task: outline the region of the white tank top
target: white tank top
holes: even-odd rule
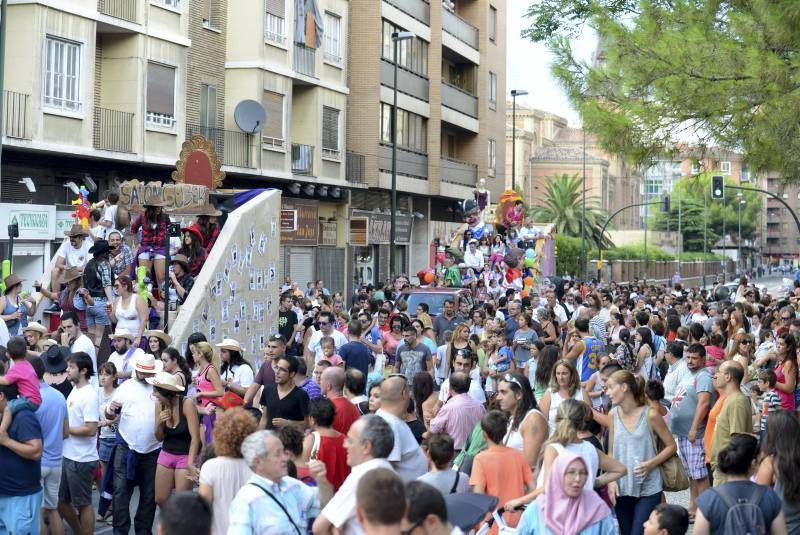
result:
[[[540,414],[542,413],[536,409],[530,409],[525,415],[522,421],[516,430],[512,430],[513,421],[510,420],[508,426],[507,433],[504,439],[504,445],[522,452],[524,446],[524,442],[521,430],[523,424],[533,412]]]
[[[550,391],[550,404],[548,416],[549,434],[548,436],[552,436],[555,430],[555,426],[557,411],[560,405],[566,398],[564,398],[557,392]],[[571,399],[582,401],[583,399],[583,391],[579,387],[575,394]]]
[[[140,322],[136,308],[136,295],[131,295],[129,299],[128,307],[123,307],[123,303],[122,298],[117,298],[116,305],[117,328],[123,328],[128,330],[135,336],[138,332],[140,326]],[[138,345],[139,340],[135,340],[133,345]]]

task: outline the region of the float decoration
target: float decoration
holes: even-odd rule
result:
[[[71,216],[78,223],[85,229],[89,230],[89,218],[92,208],[92,206],[88,199],[89,193],[88,189],[82,184],[79,189],[78,199],[73,200],[71,204],[75,207],[74,211]]]

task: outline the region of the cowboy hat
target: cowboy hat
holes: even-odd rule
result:
[[[34,331],[39,333],[42,335],[46,335],[48,331],[43,325],[37,322],[32,321],[28,323],[28,325],[22,329],[23,333],[27,331]]]
[[[111,249],[109,244],[107,240],[101,240],[94,241],[94,245],[89,249],[89,253],[97,256],[110,251]]]
[[[159,359],[157,359],[151,354],[140,353],[135,357],[134,368],[136,372],[147,374],[155,374],[163,370],[163,362]]]
[[[245,349],[240,346],[239,342],[234,339],[229,338],[225,338],[220,344],[216,344],[216,347],[220,349],[226,349],[230,351],[236,351],[240,353],[244,353]]]
[[[188,258],[185,255],[177,254],[171,258],[171,263],[177,263],[181,264],[184,268],[184,270],[188,272],[190,270],[190,266]]]
[[[192,233],[193,237],[197,239],[198,243],[202,243],[203,237],[199,229],[196,225],[189,225],[191,226],[181,228],[181,232],[185,234],[186,233]]]
[[[45,370],[49,373],[56,374],[63,372],[67,367],[67,358],[70,354],[69,347],[57,345],[52,345],[46,349],[46,350],[41,356],[45,366]]]
[[[144,202],[143,205],[145,207],[165,207],[167,203],[163,200],[159,199],[151,199],[149,200]]]
[[[222,215],[222,212],[211,205],[208,205],[203,207],[197,216],[201,216],[218,217]]]
[[[77,224],[73,224],[69,231],[64,232],[65,236],[69,237],[88,236],[89,234],[87,230],[80,224],[76,223]]]
[[[163,371],[159,371],[154,377],[150,377],[144,380],[155,387],[165,390],[182,393],[185,389],[184,386],[180,385],[178,381],[177,376],[171,373]]]
[[[4,279],[5,289],[6,294],[12,288],[21,283],[25,280],[19,277],[19,276],[15,274],[11,274]]]
[[[110,338],[114,339],[125,338],[130,339],[128,340],[134,341],[135,337],[128,329],[124,328],[117,327],[117,328],[111,336],[110,334]]]
[[[145,333],[146,338],[156,337],[164,342],[167,346],[171,344],[172,340],[170,336],[162,330],[146,330]]]
[[[69,267],[64,273],[62,277],[62,282],[65,284],[70,282],[73,280],[81,278],[82,274],[77,267]]]

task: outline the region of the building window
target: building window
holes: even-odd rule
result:
[[[493,6],[490,5],[489,8],[488,33],[489,39],[494,42],[496,40],[497,24],[497,9]]]
[[[421,116],[402,109],[398,108],[397,113],[397,144],[411,150],[423,153],[427,153],[427,126],[426,119]],[[392,106],[382,102],[381,125],[381,141],[385,143],[391,143],[392,139],[391,116]]]
[[[731,162],[729,161],[721,161],[720,163],[720,167],[722,174],[727,176],[731,175]]]
[[[331,107],[323,106],[322,137],[322,157],[331,160],[340,161],[339,136],[339,120],[340,110]]]
[[[201,88],[200,105],[200,126],[208,128],[216,128],[217,124],[217,88],[214,86],[206,84],[202,84]]]
[[[203,26],[207,28],[212,28],[216,29],[219,28],[219,6],[217,0],[202,0],[202,16]]]
[[[341,64],[342,60],[341,40],[341,17],[332,13],[326,12],[324,18],[325,30],[323,34],[324,40],[324,60],[331,63],[337,64]]]
[[[148,127],[173,130],[175,126],[174,98],[175,94],[175,68],[149,61],[147,76],[147,113],[146,122]]]
[[[157,0],[157,2],[164,6],[177,10],[181,7],[180,6],[181,0]]]
[[[282,46],[286,46],[285,2],[284,0],[265,0],[265,18],[264,35],[265,41],[277,44]]]
[[[283,129],[284,107],[284,95],[270,91],[264,91],[262,103],[265,109],[267,118],[266,124],[262,132],[262,144],[265,149],[285,151],[285,139]]]
[[[493,177],[496,173],[496,140],[492,139],[488,139],[488,175]]]
[[[428,76],[428,43],[416,36],[413,40],[405,40],[398,42],[398,66],[408,69],[422,76]],[[391,62],[394,62],[394,43],[391,37],[393,33],[404,31],[404,29],[395,25],[388,21],[383,20],[382,45],[382,54],[385,59]]]
[[[80,93],[80,72],[81,44],[47,36],[46,40],[44,80],[44,107],[64,111],[77,112],[81,110]]]
[[[489,107],[494,110],[496,109],[497,101],[497,77],[496,73],[489,71]]]

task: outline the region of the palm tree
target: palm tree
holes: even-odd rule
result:
[[[583,208],[582,197],[582,181],[577,173],[571,176],[567,174],[557,175],[548,181],[545,196],[539,199],[537,204],[530,209],[530,216],[537,222],[554,224],[559,234],[576,237],[581,237],[581,224]],[[614,246],[608,236],[600,233],[607,218],[606,212],[599,207],[599,202],[596,197],[586,196],[585,223],[586,237],[597,245],[606,248]]]

